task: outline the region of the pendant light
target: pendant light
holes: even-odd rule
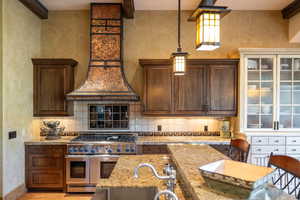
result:
[[[173,71],[174,75],[184,75],[186,70],[186,59],[188,55],[188,53],[186,52],[182,52],[181,43],[180,38],[181,40],[181,0],[178,0],[178,45],[177,52],[173,53],[172,52],[173,64]]]
[[[197,9],[196,9],[192,15],[189,20],[197,21],[196,22],[196,29],[197,33],[196,38],[196,49],[199,51],[211,51],[216,49],[220,47],[220,23],[221,17],[222,17],[229,13],[231,10],[227,9],[227,7],[214,6],[215,0],[202,0],[202,1]]]

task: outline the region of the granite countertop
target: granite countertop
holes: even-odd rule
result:
[[[139,188],[156,187],[160,190],[166,189],[166,186],[164,185],[164,181],[158,179],[154,176],[149,168],[139,168],[139,178],[134,178],[133,176],[135,167],[142,163],[148,163],[152,164],[160,175],[163,175],[163,169],[165,164],[169,163],[169,155],[125,155],[120,157],[109,179],[101,179],[97,185],[97,191],[107,188],[116,188],[120,187],[129,188],[127,187],[135,188]],[[177,185],[175,192],[181,200],[189,200],[184,197],[181,188]]]
[[[137,142],[137,144],[184,144],[230,144],[230,139],[221,137],[219,136],[139,136]]]
[[[46,140],[45,137],[41,137],[39,138],[29,140],[24,142],[26,146],[27,145],[64,145],[70,142],[70,140],[74,138],[76,136],[64,136],[62,137],[60,138],[62,139],[52,140]]]
[[[153,145],[168,144],[228,144],[230,143],[230,139],[219,137],[221,136],[138,136],[137,143],[138,145],[145,144]],[[71,139],[72,139],[77,136],[64,136],[60,138],[62,139],[54,140],[46,140],[45,137],[42,137],[25,141],[25,145],[63,145],[69,143]]]
[[[240,199],[236,197],[223,194],[218,194],[214,191],[207,187],[204,180],[201,175],[198,169],[199,167],[215,161],[229,158],[219,152],[208,145],[168,145],[170,152],[171,159],[176,167],[179,178],[183,183],[184,187],[182,189],[189,194],[193,200],[205,200],[212,199],[217,200]],[[255,200],[261,199],[262,200],[266,199],[266,192],[272,196],[276,197],[276,200],[290,200],[295,198],[271,186],[264,189],[262,189],[257,192],[252,193],[250,199]]]
[[[168,145],[169,151],[170,149],[171,158],[177,169],[177,171],[187,191],[191,196],[193,200],[204,200],[213,199],[215,200],[236,199],[232,197],[220,195],[212,191],[204,185],[205,183],[198,169],[198,167],[215,161],[225,159],[230,159],[224,155],[216,150],[207,145]]]

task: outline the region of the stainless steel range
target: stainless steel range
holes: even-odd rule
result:
[[[136,154],[136,135],[132,134],[88,134],[84,135],[81,135],[71,140],[71,143],[67,145],[68,155],[95,155],[104,154],[113,155],[118,154],[116,155],[123,154]]]
[[[67,192],[95,192],[96,184],[102,179],[109,178],[110,175],[120,155],[129,154],[136,154],[136,140],[137,136],[134,134],[124,134],[126,133],[119,134],[113,133],[115,134],[89,134],[81,135],[71,140],[71,141],[67,146],[67,150],[68,154],[66,157],[66,176]]]

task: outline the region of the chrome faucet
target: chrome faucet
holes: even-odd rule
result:
[[[163,173],[167,175],[161,176],[159,175],[156,170],[153,166],[153,165],[146,163],[141,163],[143,164],[139,164],[134,170],[134,177],[137,178],[138,178],[138,170],[143,167],[149,167],[156,178],[163,180],[167,180],[166,181],[167,190],[172,191],[170,192],[174,193],[174,191],[176,183],[176,171],[171,165],[167,164],[163,171],[165,172]],[[175,200],[173,198],[168,195],[167,194],[167,199],[171,200]]]
[[[164,194],[165,195],[167,195],[167,198],[174,200],[179,200],[175,193],[170,191],[171,190],[164,190],[159,192],[155,195],[154,200],[159,200],[159,197]]]

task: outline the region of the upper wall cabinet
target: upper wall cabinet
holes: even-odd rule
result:
[[[170,113],[171,111],[171,78],[171,73],[169,68],[165,66],[161,65],[157,65],[147,68],[146,67],[144,72],[145,76],[145,89],[144,87],[145,93],[144,99],[145,105],[145,109],[150,112],[152,113],[159,114],[163,114]]]
[[[66,101],[65,95],[70,92],[74,89],[74,68],[77,64],[76,60],[68,59],[32,59],[34,66],[34,116],[68,116],[73,114],[73,103]]]
[[[239,61],[235,59],[215,59],[211,60],[203,59],[191,59],[187,61],[187,73],[183,76],[174,76],[172,72],[172,62],[168,59],[144,59],[139,62],[144,68],[144,78],[145,82],[144,97],[144,114],[149,115],[189,116],[235,116],[237,113],[237,70]]]
[[[272,50],[268,49],[241,49],[241,62],[243,63],[241,67],[241,95],[240,99],[241,105],[241,122],[240,126],[243,132],[246,131],[279,131],[300,130],[300,49],[276,49]]]

